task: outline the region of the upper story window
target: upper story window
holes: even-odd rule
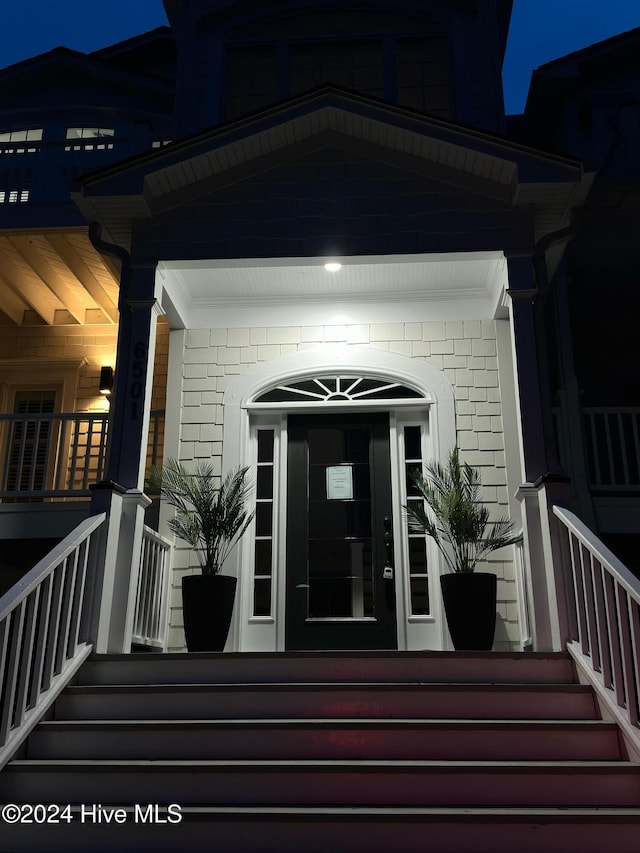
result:
[[[30,201],[30,196],[33,170],[25,168],[4,168],[0,174],[0,205],[9,204],[18,204],[25,203]]]
[[[394,103],[445,117],[451,114],[450,77],[450,46],[448,36],[443,32],[414,35],[383,34],[367,37],[292,39],[267,44],[257,41],[245,44],[234,44],[227,47],[225,82],[225,118],[230,119],[255,112],[276,102],[327,84],[333,84]]]
[[[229,119],[256,111],[278,100],[281,88],[278,84],[278,50],[276,45],[248,45],[230,47],[227,53],[225,115]]]
[[[35,143],[42,141],[43,135],[43,128],[34,128],[30,129],[14,130],[0,133],[0,154],[15,154],[34,153],[38,151],[40,146]]]
[[[396,84],[398,104],[422,111],[444,116],[450,116],[450,81],[448,40],[443,35],[400,38],[396,40]]]
[[[381,40],[349,40],[330,42],[304,42],[290,46],[290,94],[295,94],[306,91],[326,83],[332,83],[380,98],[384,98],[384,77],[382,45]]]
[[[30,192],[30,188],[17,188],[8,190],[0,189],[0,204],[11,203],[9,204],[20,203],[24,203],[29,201]]]
[[[111,128],[83,127],[69,127],[66,131],[66,140],[65,151],[111,150],[114,148],[112,139],[115,135],[115,130]]]

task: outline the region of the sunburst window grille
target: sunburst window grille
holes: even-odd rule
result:
[[[337,375],[312,378],[279,385],[256,398],[255,403],[297,403],[366,402],[374,400],[425,399],[423,394],[400,383],[373,377],[349,375]]]

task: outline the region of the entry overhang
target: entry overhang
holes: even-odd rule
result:
[[[245,119],[223,125],[84,177],[72,195],[88,220],[101,222],[113,241],[128,247],[134,220],[151,219],[267,169],[277,162],[289,162],[312,148],[357,145],[359,150],[369,150],[391,163],[402,162],[405,167],[477,193],[498,199],[514,208],[523,207],[541,213],[546,227],[553,230],[567,223],[567,215],[580,197],[579,186],[586,181],[581,163],[524,146],[486,132],[358,95],[329,85]]]
[[[336,274],[328,273],[324,267],[327,258],[252,259],[195,261],[161,261],[157,269],[164,291],[164,306],[172,326],[181,328],[310,325],[349,325],[364,323],[406,322],[407,315],[421,321],[470,318],[492,319],[498,315],[507,283],[507,267],[503,252],[494,252],[352,257],[340,258],[343,267]]]

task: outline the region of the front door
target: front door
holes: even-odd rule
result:
[[[397,649],[397,637],[393,573],[387,564],[393,563],[392,546],[384,532],[390,533],[392,511],[388,413],[359,415],[288,416],[287,576],[286,589],[286,648],[290,650],[375,649]]]

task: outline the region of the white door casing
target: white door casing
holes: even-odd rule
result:
[[[443,459],[455,441],[455,413],[453,388],[442,372],[421,360],[366,347],[326,345],[258,365],[231,381],[224,394],[223,475],[239,465],[256,466],[256,429],[268,427],[274,430],[275,440],[274,466],[274,506],[272,606],[271,616],[253,616],[253,572],[251,536],[250,531],[225,564],[225,573],[237,575],[239,582],[234,622],[230,636],[230,648],[241,651],[284,650],[284,567],[286,563],[286,428],[288,411],[318,413],[318,403],[256,404],[256,399],[268,389],[316,376],[340,374],[363,375],[406,385],[420,392],[420,399],[359,402],[322,401],[321,412],[388,411],[390,415],[391,464],[394,511],[393,527],[398,634],[398,649],[443,649],[446,643],[437,582],[438,571],[430,571],[431,611],[429,615],[411,615],[409,604],[408,558],[405,519],[401,507],[406,498],[402,430],[407,424],[422,424],[423,459]],[[440,566],[439,556],[429,540],[427,544],[428,565]]]

